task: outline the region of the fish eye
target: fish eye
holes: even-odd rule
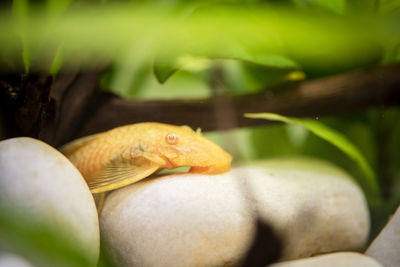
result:
[[[178,142],[179,136],[175,133],[170,133],[168,134],[167,134],[166,138],[166,142],[169,144],[176,144]]]

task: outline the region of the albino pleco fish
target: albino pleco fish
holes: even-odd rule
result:
[[[202,136],[200,132],[196,132],[186,126],[177,126],[159,123],[147,122],[119,127],[106,132],[78,139],[65,145],[60,149],[80,171],[87,182],[92,193],[98,193],[116,189],[143,179],[161,169],[173,169],[179,167],[190,167],[189,172],[194,173],[216,174],[226,172],[230,169],[232,159],[231,155],[226,152],[214,143]]]

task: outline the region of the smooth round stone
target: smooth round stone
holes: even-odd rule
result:
[[[253,238],[255,221],[253,212],[245,198],[238,179],[228,173],[214,176],[204,175],[186,174],[166,176],[136,183],[113,192],[107,197],[100,219],[102,237],[105,241],[106,249],[118,266],[210,266],[237,266],[239,261],[243,258]]]
[[[299,158],[289,159],[271,160],[257,165],[261,167],[243,167],[232,171],[232,175],[244,178],[248,181],[248,194],[252,196],[258,213],[262,220],[270,224],[277,234],[283,238],[283,251],[282,260],[298,259],[316,254],[362,247],[365,243],[369,233],[369,213],[363,193],[347,174],[331,164],[318,160]]]
[[[107,198],[101,217],[101,233],[108,251],[118,266],[239,266],[248,251],[255,234],[255,220],[258,218],[270,225],[283,242],[283,260],[295,259],[321,253],[360,247],[365,243],[369,230],[369,214],[363,194],[359,188],[348,175],[336,167],[320,161],[312,160],[281,160],[266,162],[258,166],[250,166],[234,168],[228,173],[217,175],[207,175],[185,174],[165,176],[143,181],[112,192]]]
[[[83,252],[94,265],[98,262],[99,250],[99,229],[98,218],[95,203],[87,185],[80,173],[60,152],[43,142],[30,138],[14,138],[0,142],[0,204],[20,214],[24,214],[27,220],[43,220],[51,227],[61,230],[74,246]]]
[[[318,256],[296,260],[277,263],[268,266],[270,267],[382,267],[377,261],[372,258],[359,253],[349,252],[337,252],[339,253],[334,253]]]
[[[384,267],[400,266],[400,205],[397,210],[390,220],[380,233],[371,244],[366,251],[365,254],[374,258],[381,263]]]

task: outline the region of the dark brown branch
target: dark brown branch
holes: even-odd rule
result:
[[[252,112],[270,112],[299,117],[315,117],[340,114],[372,107],[378,107],[396,105],[400,105],[400,64],[390,65],[355,71],[317,80],[302,83],[273,93],[269,91],[257,94],[233,97],[225,96],[217,96],[212,98],[195,100],[154,100],[150,101],[138,100],[126,100],[111,94],[98,92],[91,100],[90,107],[90,115],[77,132],[75,137],[96,133],[121,125],[147,121],[154,121],[182,125],[188,125],[194,128],[201,127],[204,131],[213,130],[224,130],[228,128],[217,124],[216,115],[216,103],[222,98],[230,103],[238,127],[254,126],[269,123],[268,121],[243,118],[243,113]],[[219,112],[227,112],[225,109]],[[226,109],[226,105],[222,108]]]
[[[286,88],[250,95],[237,96],[215,95],[211,98],[192,100],[127,100],[110,93],[99,90],[98,83],[101,71],[86,72],[63,74],[54,80],[47,76],[1,76],[0,83],[1,109],[7,131],[7,137],[27,135],[41,139],[54,146],[58,146],[78,137],[103,131],[122,125],[147,121],[154,121],[201,128],[205,131],[212,130],[222,130],[232,128],[270,124],[266,120],[256,120],[244,118],[242,113],[253,112],[273,112],[285,115],[300,117],[316,117],[340,114],[372,107],[382,107],[400,104],[400,63],[355,71],[317,80],[305,82]]]

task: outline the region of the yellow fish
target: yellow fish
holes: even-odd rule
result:
[[[161,169],[173,169],[179,167],[190,167],[189,172],[194,173],[216,174],[226,172],[230,169],[232,157],[220,147],[187,126],[179,126],[150,122],[144,122],[115,128],[106,132],[81,138],[65,145],[60,149],[80,171],[87,182],[92,193],[99,193],[119,188],[145,178]]]

